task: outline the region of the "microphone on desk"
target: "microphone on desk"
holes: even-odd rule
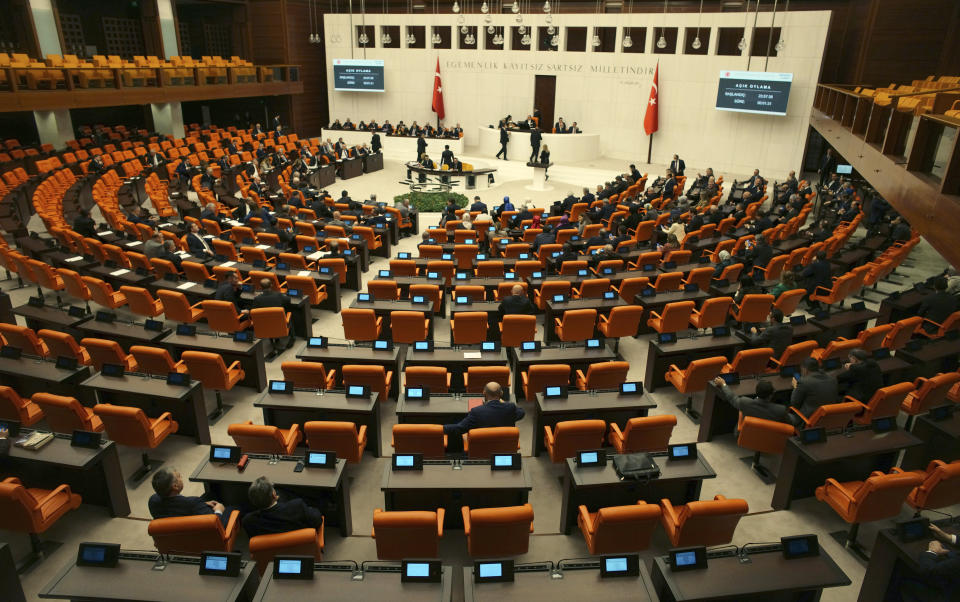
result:
[[[932,513],[947,517],[949,518],[951,523],[956,523],[959,517],[954,517],[956,516],[941,511],[928,508],[918,508],[918,514],[922,511],[932,512]]]

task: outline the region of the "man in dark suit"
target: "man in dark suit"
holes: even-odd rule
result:
[[[200,257],[213,257],[214,253],[212,248],[202,236],[196,223],[191,223],[189,232],[186,236],[186,240],[189,252],[194,255]]]
[[[443,150],[441,154],[441,165],[452,165],[454,154],[450,149],[449,145],[445,145]]]
[[[774,307],[770,312],[771,324],[758,333],[756,327],[750,328],[754,333],[750,338],[750,346],[754,348],[771,347],[774,352],[773,357],[778,360],[782,355],[785,349],[792,343],[793,335],[793,328],[791,324],[783,322],[784,316],[782,311]]]
[[[147,167],[152,168],[158,167],[164,164],[166,161],[163,156],[157,153],[155,149],[151,149],[143,158],[144,165]]]
[[[809,418],[820,406],[840,402],[837,378],[823,371],[818,361],[808,356],[801,365],[801,377],[793,379],[793,390],[790,400],[790,405],[798,410],[805,416]],[[792,415],[790,419],[792,423],[799,426],[803,424],[799,416]]]
[[[935,292],[923,298],[917,311],[917,315],[924,318],[923,327],[929,333],[937,332],[938,328],[937,324],[942,324],[948,316],[959,309],[957,297],[947,292],[948,283],[945,277],[937,277],[933,283]]]
[[[374,132],[372,135],[370,145],[373,153],[380,153],[382,146],[380,137],[378,133]]]
[[[482,202],[480,196],[475,196],[474,201],[471,205],[469,209],[470,212],[477,211],[481,213],[488,213],[488,208],[486,204]]]
[[[541,134],[537,126],[530,129],[530,142],[532,151],[529,160],[532,163],[536,162],[538,158],[541,142]]]
[[[832,148],[828,148],[825,155],[821,161],[818,171],[820,178],[820,186],[822,187],[824,183],[835,171],[837,163],[835,156],[834,156]]]
[[[684,175],[685,166],[685,162],[676,154],[675,154],[671,163],[670,166],[671,171],[678,177]]]
[[[910,576],[903,579],[900,586],[900,599],[904,602],[953,602],[960,587],[960,555],[956,551],[957,535],[947,533],[932,523],[929,528],[935,539],[930,541],[926,549],[917,556],[916,562],[919,567],[915,577]]]
[[[597,232],[597,234],[586,241],[586,248],[590,249],[589,248],[593,246],[600,246],[604,245],[608,243],[608,233],[606,229],[602,228]]]
[[[567,126],[561,116],[556,123],[554,127],[554,133],[561,134],[567,132]]]
[[[814,293],[819,286],[830,290],[832,283],[832,275],[831,266],[824,251],[818,252],[815,260],[802,270],[800,274],[801,278],[805,279],[805,285],[808,295]]]
[[[502,388],[497,382],[490,382],[485,386],[483,391],[484,403],[470,410],[466,417],[458,423],[444,425],[444,432],[449,435],[458,436],[475,428],[504,427],[513,427],[516,422],[524,417],[525,413],[523,409],[518,407],[514,403],[502,401]]]
[[[73,224],[73,230],[85,237],[96,238],[96,225],[94,221],[90,216],[89,211],[85,209],[80,209],[78,215]]]
[[[275,307],[286,308],[288,304],[287,299],[280,291],[276,290],[271,279],[267,278],[262,278],[260,282],[261,293],[255,297],[251,305],[251,309],[264,308],[270,308]]]
[[[844,365],[844,369],[837,374],[836,378],[844,394],[853,397],[866,405],[879,388],[883,387],[883,380],[882,373],[878,364],[867,351],[858,348],[851,351],[848,357],[849,362]]]
[[[214,500],[204,500],[200,497],[180,495],[183,489],[182,477],[177,470],[170,468],[159,468],[152,477],[152,486],[155,492],[148,500],[148,507],[153,519],[213,514],[216,514],[225,525],[228,521],[229,515],[224,505]]]
[[[536,236],[531,245],[531,249],[535,254],[543,244],[553,244],[556,240],[556,234],[550,225],[546,224],[542,228],[542,232]]]
[[[200,220],[210,220],[222,225],[221,218],[218,214],[216,210],[216,205],[213,203],[207,203],[204,208],[200,215]]]
[[[418,136],[417,143],[417,156],[418,162],[426,152],[427,147],[427,143],[422,134]]]
[[[246,308],[247,301],[241,298],[242,288],[236,272],[232,270],[219,284],[215,294],[215,300],[221,301],[225,301],[233,303],[239,312]]]
[[[167,240],[163,242],[163,247],[157,255],[157,258],[169,261],[173,264],[177,271],[181,271],[182,267],[182,259],[175,251],[175,243],[171,240]]]
[[[526,294],[523,287],[519,284],[515,284],[511,289],[511,294],[503,299],[498,308],[498,315],[501,320],[506,315],[513,315],[517,314],[526,315],[532,315],[536,313],[536,309]]]
[[[774,387],[768,380],[757,380],[755,392],[756,398],[745,396],[738,396],[727,386],[722,378],[716,377],[713,381],[714,385],[719,388],[722,397],[745,416],[750,416],[778,422],[789,423],[788,416],[789,412],[786,406],[773,401]]]
[[[242,521],[243,528],[250,537],[267,534],[283,533],[306,528],[319,529],[323,523],[323,517],[320,511],[306,504],[303,499],[297,498],[282,502],[270,481],[265,477],[259,477],[251,485],[248,491],[248,497],[255,510],[246,515]]]

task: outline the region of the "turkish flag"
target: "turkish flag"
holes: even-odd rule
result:
[[[657,64],[644,119],[644,128],[647,135],[651,135],[658,130],[658,84],[659,62]]]
[[[434,85],[432,101],[432,111],[437,113],[439,119],[444,119],[444,107],[441,82],[441,78],[439,64],[439,59],[437,59]]]

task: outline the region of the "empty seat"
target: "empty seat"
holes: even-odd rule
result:
[[[259,453],[283,455],[292,455],[302,437],[299,425],[293,424],[287,429],[281,429],[275,426],[263,425],[254,425],[251,420],[244,423],[231,424],[228,428],[227,434],[233,438],[236,445],[240,447],[245,453]]]
[[[391,324],[392,340],[396,343],[400,343],[411,344],[415,342],[429,339],[429,319],[425,317],[424,312],[408,311],[392,311],[390,316]]]
[[[577,378],[576,384],[579,390],[588,390],[611,389],[618,388],[620,384],[625,382],[630,367],[629,362],[623,361],[607,361],[609,362],[591,363],[585,376],[582,370],[577,370]]]
[[[761,454],[782,454],[788,439],[795,435],[795,428],[789,424],[749,416],[745,417],[741,413],[738,425],[738,446],[755,452],[751,462],[751,468],[765,479],[770,478],[770,473],[760,464]]]
[[[80,342],[90,355],[91,361],[94,367],[98,370],[102,370],[104,364],[120,365],[127,372],[134,372],[138,371],[139,367],[133,355],[125,353],[116,341],[96,338],[84,338]]]
[[[164,308],[162,302],[154,298],[147,289],[139,287],[127,286],[122,286],[119,291],[126,298],[129,309],[135,314],[151,318],[156,317],[164,313]]]
[[[90,292],[92,300],[98,304],[111,309],[115,309],[128,304],[124,294],[119,292],[115,292],[110,284],[98,278],[83,276],[81,278],[86,285]]]
[[[424,366],[410,366],[405,369],[404,374],[404,387],[427,387],[431,393],[445,393],[449,391],[451,375],[445,367]]]
[[[393,426],[391,444],[394,449],[394,453],[402,454],[417,453],[423,454],[424,458],[444,458],[447,442],[447,437],[443,432],[443,426],[431,424],[398,424]]]
[[[469,366],[464,377],[464,385],[467,393],[478,393],[483,391],[485,385],[490,382],[496,382],[502,386],[504,390],[509,390],[510,386],[510,369],[506,366]]]
[[[96,431],[102,431],[104,427],[101,419],[94,414],[92,410],[82,406],[76,398],[44,393],[35,393],[31,399],[42,410],[48,426],[53,432],[69,434],[75,430]]]
[[[632,337],[637,334],[644,311],[642,307],[633,305],[613,307],[608,316],[600,314],[597,328],[604,337],[616,339],[614,351],[618,351],[619,337]]]
[[[602,420],[576,420],[559,422],[553,427],[544,425],[545,446],[553,463],[561,463],[567,458],[573,457],[581,450],[601,449],[606,429],[606,423]]]
[[[38,338],[37,334],[29,328],[17,325],[4,323],[0,322],[0,337],[7,342],[6,344],[20,349],[22,353],[42,357],[48,357],[50,352],[46,344]]]
[[[815,428],[822,427],[828,430],[845,428],[853,419],[856,414],[862,411],[862,404],[855,402],[847,402],[843,403],[835,403],[822,405],[809,417],[804,416],[797,408],[791,407],[790,410],[800,417],[804,423],[806,428]]]
[[[597,310],[593,309],[581,309],[577,310],[569,310],[563,313],[562,319],[558,318],[554,318],[554,326],[557,337],[560,341],[567,342],[575,342],[584,341],[593,337],[597,318]]]
[[[661,519],[661,508],[655,504],[649,504],[639,500],[636,505],[604,507],[595,512],[590,512],[585,505],[579,505],[577,522],[591,555],[611,554],[637,552],[648,548],[652,534]]]
[[[534,513],[530,504],[519,506],[471,509],[467,506],[462,506],[463,523],[468,546],[468,554],[473,558],[513,556],[527,553],[529,543],[529,534],[533,532]]]
[[[216,551],[231,552],[240,529],[239,511],[233,510],[230,515],[225,528],[218,515],[213,514],[152,519],[148,525],[148,534],[152,537],[157,551],[163,554],[177,553],[199,555],[206,551]]]
[[[453,314],[450,323],[453,345],[478,344],[487,340],[488,316],[487,312],[458,312]]]
[[[36,332],[38,336],[48,348],[50,357],[69,357],[75,359],[79,365],[88,365],[92,362],[89,353],[81,346],[77,343],[73,336],[67,333],[46,329],[42,329]]]
[[[522,386],[525,400],[533,401],[537,393],[543,393],[547,386],[560,386],[565,389],[569,386],[571,367],[566,364],[536,364],[530,366],[529,370],[521,372]]]
[[[322,522],[319,529],[307,528],[280,533],[260,535],[249,539],[249,550],[260,574],[264,574],[269,563],[277,556],[305,556],[312,557],[317,562],[322,561],[322,554],[324,547],[324,526]]]
[[[373,309],[352,309],[346,308],[340,311],[343,324],[344,338],[348,340],[359,341],[373,341],[379,339],[382,329],[382,317],[377,317]]]
[[[372,536],[376,542],[378,560],[400,560],[412,558],[439,558],[439,543],[443,534],[444,508],[439,508],[435,511],[397,511],[385,512],[378,508],[374,510]]]
[[[93,407],[93,411],[103,422],[108,438],[119,444],[143,450],[141,456],[142,464],[130,478],[135,481],[142,479],[156,466],[162,463],[150,459],[146,450],[154,449],[171,434],[176,433],[179,427],[178,423],[173,420],[170,412],[163,412],[158,418],[150,418],[139,408],[100,403]]]
[[[218,413],[222,411],[222,400],[221,391],[229,391],[246,376],[238,361],[234,361],[228,368],[220,354],[187,350],[181,354],[181,358],[188,368],[188,372],[192,378],[201,381],[203,388],[216,390]]]
[[[665,451],[667,450],[672,432],[677,423],[676,417],[672,415],[660,415],[656,416],[635,417],[628,420],[625,428],[622,432],[616,423],[611,422],[608,437],[609,443],[614,447],[618,454],[638,452]]]
[[[351,463],[359,463],[367,444],[367,426],[361,424],[358,431],[357,425],[351,422],[337,421],[309,421],[304,424],[304,436],[309,450],[335,452],[338,458],[342,458]]]
[[[680,301],[666,304],[662,311],[662,315],[654,311],[650,311],[650,316],[647,321],[647,325],[659,333],[674,333],[687,329],[693,311],[695,307],[695,302],[691,301]]]
[[[30,535],[32,552],[26,564],[31,564],[42,559],[44,555],[41,542],[38,535],[45,532],[69,511],[78,508],[81,503],[81,496],[73,493],[69,485],[61,485],[52,490],[25,487],[19,478],[7,477],[0,484],[0,529],[19,532],[25,532]],[[8,590],[8,594],[12,595],[12,590]]]
[[[536,316],[528,315],[505,315],[499,323],[499,327],[501,338],[501,344],[505,347],[519,347],[523,342],[532,341],[536,339],[536,333],[537,321]]]
[[[672,545],[676,547],[696,546],[700,545],[709,546],[724,544],[732,541],[734,532],[739,521],[749,510],[747,502],[742,499],[728,499],[721,495],[716,495],[713,500],[703,501],[694,501],[675,508],[668,499],[661,499],[662,515],[662,522]]]
[[[163,309],[165,317],[170,320],[190,324],[197,322],[204,314],[201,302],[191,306],[184,294],[178,291],[172,291],[161,289],[156,292]]]
[[[899,413],[901,405],[908,394],[914,391],[914,385],[909,382],[905,382],[878,389],[871,398],[865,403],[850,396],[845,396],[844,401],[860,403],[863,411],[853,418],[858,425],[869,425],[874,418],[889,417],[896,417]]]
[[[916,486],[908,495],[906,502],[918,512],[924,509],[937,509],[955,505],[960,502],[960,460],[947,463],[940,460],[934,460],[928,464],[926,470],[912,471],[923,479],[922,483]]]
[[[285,381],[292,382],[295,387],[301,388],[324,389],[331,389],[335,387],[336,370],[327,371],[322,362],[300,361],[289,361],[281,363],[281,369]]]
[[[344,388],[353,385],[366,386],[373,393],[377,393],[381,403],[385,402],[391,394],[391,385],[394,371],[387,371],[383,366],[373,365],[345,365],[341,367]]]
[[[464,451],[468,453],[468,458],[475,459],[488,459],[494,454],[511,454],[519,451],[519,429],[515,427],[489,427],[487,428],[475,428],[463,434]]]

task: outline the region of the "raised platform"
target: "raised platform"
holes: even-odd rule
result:
[[[410,161],[417,159],[417,137],[387,136],[384,132],[379,132],[383,153],[386,158]],[[373,132],[348,130],[323,129],[321,135],[324,142],[329,137],[334,144],[341,137],[348,146],[352,146],[365,143],[369,145],[372,138]],[[463,139],[425,138],[427,145],[427,153],[435,162],[439,163],[445,145],[449,145],[455,156],[463,154]]]
[[[551,159],[555,162],[567,164],[592,160],[600,156],[600,136],[596,134],[556,134],[542,133],[540,151],[544,150],[544,146],[549,147]],[[471,146],[471,153],[485,157],[494,157],[500,150],[500,132],[498,128],[479,127],[475,147]],[[508,144],[508,157],[513,160],[529,160],[531,150],[528,131],[510,131],[510,140]]]

